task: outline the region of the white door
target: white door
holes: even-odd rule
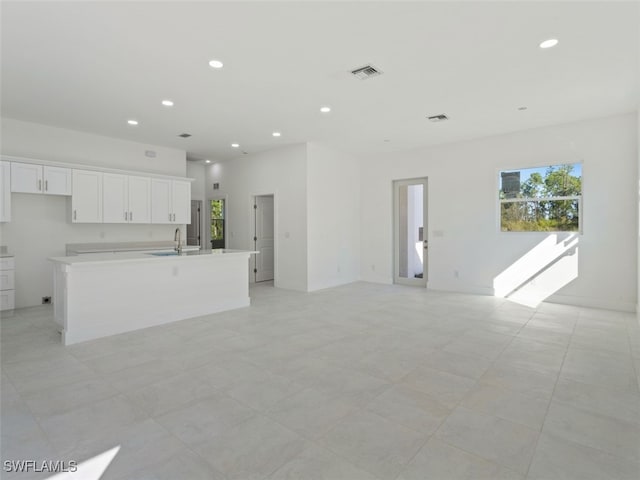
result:
[[[274,200],[273,195],[255,196],[254,213],[255,211],[255,250],[261,253],[254,255],[254,266],[255,282],[273,280],[274,276]]]
[[[119,174],[103,173],[103,223],[124,223],[128,221],[128,179],[126,175]]]
[[[151,182],[151,205],[152,223],[157,224],[162,224],[173,223],[172,219],[173,212],[171,202],[171,192],[172,184],[171,180],[159,179],[154,178]]]
[[[151,223],[151,177],[128,176],[128,221],[131,223]]]
[[[102,223],[103,217],[102,178],[103,174],[100,172],[74,169],[72,173],[72,223]]]
[[[12,162],[11,165],[11,191],[18,193],[41,193],[43,190],[43,171],[41,165],[27,164]]]
[[[43,166],[44,186],[44,193],[54,195],[72,195],[71,169],[61,167]]]
[[[189,224],[191,221],[191,183],[187,181],[179,181],[175,180],[172,185],[172,203],[173,207],[172,211],[173,215],[173,223],[182,224]]]
[[[427,178],[416,178],[416,179],[393,181],[394,212],[394,283],[426,287],[428,270],[427,199]]]

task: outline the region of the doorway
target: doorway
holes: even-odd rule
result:
[[[269,281],[274,279],[274,263],[274,195],[262,195],[254,197],[254,249],[260,253],[254,255],[254,282],[260,282]]]
[[[190,224],[187,225],[187,245],[192,246],[201,246],[201,214],[202,200],[191,200],[191,217]]]
[[[222,249],[226,248],[226,224],[225,220],[226,216],[226,200],[223,198],[209,200],[209,205],[210,239],[212,249]]]
[[[394,217],[394,283],[415,286],[426,287],[428,277],[427,193],[427,177],[393,181]]]

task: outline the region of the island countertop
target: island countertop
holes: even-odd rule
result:
[[[238,255],[257,254],[257,251],[229,249],[214,249],[212,250],[193,250],[183,251],[179,253],[173,250],[169,250],[148,252],[122,252],[92,253],[80,255],[59,257],[50,257],[49,260],[55,263],[70,265],[91,265],[105,263],[122,263],[137,262],[141,261],[146,262],[156,262],[166,260],[175,260],[189,258],[204,258],[225,257]]]

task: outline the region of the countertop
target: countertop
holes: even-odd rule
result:
[[[179,254],[173,254],[169,249],[164,253],[172,253],[171,255],[157,255],[164,252],[121,252],[99,253],[89,253],[81,255],[60,257],[50,257],[49,261],[70,265],[87,265],[111,263],[146,262],[176,261],[185,259],[212,258],[236,255],[256,254],[260,252],[255,251],[224,249],[216,249],[212,250],[200,250],[184,251]]]
[[[93,243],[71,244],[66,245],[66,255],[80,254],[101,253],[129,252],[140,251],[165,250],[172,250],[175,246],[175,241],[148,241],[144,242],[125,242]],[[200,249],[200,246],[188,246],[184,245],[183,249]]]

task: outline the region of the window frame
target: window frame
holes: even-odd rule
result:
[[[545,163],[533,166],[506,168],[498,167],[496,170],[494,196],[497,192],[496,227],[500,234],[531,234],[535,235],[546,234],[583,234],[583,216],[584,178],[584,165],[583,161],[574,161],[572,162],[565,162]],[[581,195],[532,198],[519,198],[499,199],[501,173],[522,170],[536,169],[560,166],[563,165],[581,165]],[[577,231],[559,230],[548,230],[542,231],[538,230],[522,231],[508,231],[502,230],[502,222],[501,215],[503,203],[522,203],[552,201],[569,201],[573,200],[578,200],[578,208],[579,214]]]

